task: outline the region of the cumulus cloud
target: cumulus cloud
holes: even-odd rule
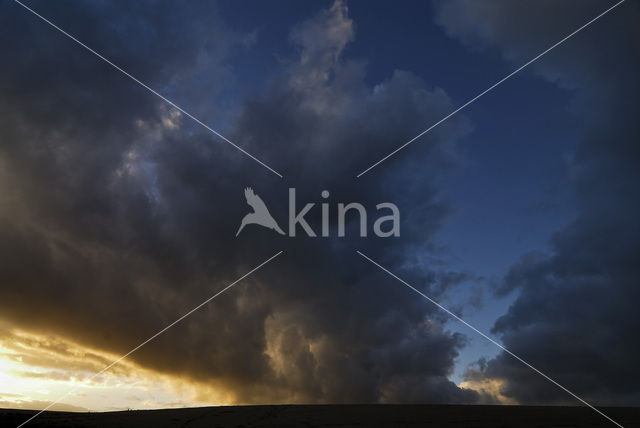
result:
[[[551,237],[552,253],[526,254],[515,264],[495,291],[501,295],[515,291],[519,295],[506,314],[496,321],[492,331],[501,336],[505,346],[585,399],[601,404],[637,404],[640,395],[638,366],[634,359],[640,349],[637,335],[640,319],[637,311],[640,240],[636,223],[640,211],[635,186],[639,179],[638,105],[631,95],[638,92],[639,50],[637,21],[640,13],[637,3],[627,2],[535,64],[534,71],[539,77],[573,91],[574,97],[571,113],[579,119],[580,144],[568,163],[567,178],[574,191],[579,212],[575,220]],[[477,49],[497,49],[516,66],[543,50],[609,6],[607,2],[522,2],[494,1],[486,8],[471,0],[436,3],[440,23],[450,35]],[[523,403],[574,403],[570,397],[507,355],[503,354],[472,369],[467,376],[468,381],[500,382],[499,394]]]
[[[20,10],[3,5],[2,26],[21,38],[3,38],[2,49],[14,58],[12,67],[3,67],[0,82],[0,307],[4,319],[25,329],[67,336],[86,346],[122,354],[280,249],[284,255],[130,357],[138,364],[154,370],[213,384],[235,403],[298,402],[472,402],[478,395],[447,380],[465,337],[444,329],[442,315],[359,260],[354,249],[364,249],[437,298],[464,278],[430,265],[434,235],[450,210],[437,188],[438,176],[456,163],[455,141],[470,130],[465,118],[459,115],[437,129],[414,148],[411,156],[400,155],[389,161],[384,170],[355,181],[354,174],[452,109],[448,95],[409,72],[399,70],[372,89],[364,83],[365,63],[343,58],[344,49],[356,34],[345,3],[339,2],[292,29],[291,41],[297,53],[260,93],[252,95],[238,107],[237,119],[227,130],[233,140],[285,174],[282,181],[213,136],[201,130],[101,62]],[[143,13],[133,4],[117,10],[105,4],[77,6],[69,16],[42,7],[43,13],[154,86],[179,95],[179,104],[216,122],[216,108],[189,108],[207,104],[206,95],[227,71],[225,52],[247,37],[227,31],[211,9],[190,8],[176,16],[174,8],[162,3]],[[320,202],[320,190],[330,190],[330,203],[359,201],[371,210],[377,202],[392,201],[401,208],[402,236],[391,241],[348,234],[350,239],[289,239],[255,228],[233,237],[246,210],[242,189],[251,185],[279,221],[286,218],[288,186],[297,187],[299,201]],[[313,228],[320,229],[319,209],[308,217]],[[201,82],[202,68],[214,70],[212,81]],[[351,218],[347,228],[358,227]]]

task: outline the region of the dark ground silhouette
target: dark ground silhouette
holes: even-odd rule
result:
[[[26,427],[182,427],[223,427],[227,428],[288,427],[361,427],[365,428],[388,427],[555,427],[615,427],[591,409],[584,407],[443,405],[279,405],[275,406],[246,406],[212,407],[95,413],[46,412],[34,419]],[[640,427],[640,408],[617,408],[600,408],[606,413],[625,427]],[[36,411],[0,409],[0,427],[17,427]]]

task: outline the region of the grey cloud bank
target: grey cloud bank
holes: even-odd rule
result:
[[[385,172],[357,184],[351,178],[366,156],[384,153],[390,140],[398,142],[452,107],[444,90],[433,89],[412,73],[399,71],[373,89],[364,84],[365,63],[343,59],[343,50],[356,35],[345,4],[338,2],[292,30],[291,41],[299,52],[265,90],[240,104],[228,132],[232,140],[285,173],[285,185],[209,134],[203,133],[162,103],[22,11],[3,4],[2,27],[23,37],[2,39],[2,49],[15,60],[1,71],[0,184],[2,199],[0,230],[0,306],[3,319],[22,328],[63,334],[87,345],[122,354],[279,248],[287,255],[176,327],[132,355],[134,361],[159,371],[210,382],[239,403],[292,402],[473,402],[477,393],[459,388],[447,378],[465,338],[443,328],[443,317],[355,261],[360,238],[322,244],[306,239],[287,242],[267,229],[234,238],[246,206],[239,188],[251,186],[266,199],[275,218],[285,218],[287,182],[296,184],[301,200],[311,200],[328,188],[333,199],[373,206],[381,200],[392,201],[411,221],[403,225],[402,245],[390,248],[374,237],[365,245],[392,267],[431,249],[430,239],[450,210],[437,192],[437,175],[455,164],[455,140],[470,130],[463,116],[434,133],[413,155],[390,163]],[[169,3],[160,3],[150,10],[135,5],[82,4],[62,14],[36,2],[33,7],[155,87],[177,94],[176,102],[211,123],[228,118],[205,104],[229,73],[225,61],[229,48],[242,39],[214,19],[215,10],[199,6],[175,13]],[[446,291],[445,271],[418,264],[402,268],[406,275],[436,296]],[[345,236],[358,236],[359,223],[347,217]],[[321,230],[321,216],[312,213],[307,219],[312,228]],[[334,216],[329,228],[338,227]]]

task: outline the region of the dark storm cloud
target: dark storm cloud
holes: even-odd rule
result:
[[[437,298],[466,277],[428,264],[436,256],[431,238],[450,210],[436,189],[439,174],[456,163],[455,139],[469,131],[464,117],[452,119],[428,136],[410,154],[390,159],[385,168],[356,181],[354,174],[452,109],[447,94],[408,72],[398,71],[372,89],[363,83],[365,64],[343,59],[343,50],[356,35],[345,5],[339,2],[293,29],[290,39],[298,53],[261,93],[251,97],[239,107],[236,123],[228,128],[232,139],[286,175],[280,180],[230,146],[204,132],[78,46],[11,3],[2,7],[2,53],[11,59],[11,67],[2,67],[0,110],[0,305],[2,317],[23,328],[60,333],[88,345],[122,354],[277,251],[286,250],[284,255],[132,356],[137,362],[158,370],[207,381],[227,391],[237,402],[474,401],[476,393],[461,389],[447,379],[465,337],[443,330],[442,315],[359,259],[354,249],[364,250]],[[216,123],[216,110],[208,106],[218,90],[228,84],[227,53],[243,45],[244,36],[225,29],[211,9],[192,5],[182,8],[155,2],[147,4],[97,4],[58,9],[36,2],[34,7],[145,81],[176,96],[176,101],[208,123]],[[258,228],[248,228],[236,239],[234,235],[247,208],[241,189],[252,186],[282,225],[286,224],[287,187],[297,187],[299,204],[321,202],[320,190],[329,189],[334,233],[336,202],[360,202],[369,208],[370,232],[375,203],[391,200],[402,209],[402,238],[288,239]],[[313,228],[319,230],[319,208],[310,218]]]
[[[637,196],[640,159],[638,118],[640,114],[638,101],[639,37],[637,24],[640,14],[637,2],[627,2],[538,62],[534,69],[538,76],[574,91],[574,102],[571,109],[583,125],[577,130],[582,140],[568,164],[568,180],[575,192],[579,211],[576,219],[551,238],[551,254],[528,254],[512,267],[497,291],[500,295],[516,291],[519,295],[506,314],[496,321],[492,332],[501,335],[505,346],[585,399],[599,404],[636,405],[640,396],[640,373],[636,357],[640,349],[640,315],[637,309],[640,292],[638,285],[640,261],[640,229],[637,225],[640,207]],[[519,65],[611,5],[607,2],[518,2],[498,1],[485,3],[458,1],[438,3],[439,20],[449,33],[475,48],[498,48],[505,58]],[[468,380],[499,379],[506,381],[502,393],[523,403],[575,402],[569,396],[503,353],[469,373]]]

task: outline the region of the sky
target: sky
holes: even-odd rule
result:
[[[640,398],[638,280],[640,262],[638,113],[639,3],[629,0],[359,178],[358,174],[614,4],[609,1],[400,1],[233,1],[179,3],[147,0],[135,2],[71,1],[63,2],[27,1],[26,5],[183,109],[179,111],[13,1],[0,2],[0,264],[0,407],[86,410],[278,403],[365,403],[579,404],[574,398],[357,254],[359,250],[588,402],[597,405],[637,405]],[[295,188],[297,204],[316,203],[306,219],[318,233],[323,222],[319,204],[328,203],[330,237],[286,236],[252,224],[235,236],[248,207],[243,190],[249,186],[261,197],[278,223],[287,229],[289,188]],[[96,373],[278,252],[283,253],[105,372]],[[379,237],[372,233],[377,203],[393,202],[400,210],[399,237]],[[346,236],[338,237],[338,203],[360,202],[367,209],[369,234],[360,237],[358,216],[347,216]],[[185,111],[281,174],[281,178],[186,115]]]

